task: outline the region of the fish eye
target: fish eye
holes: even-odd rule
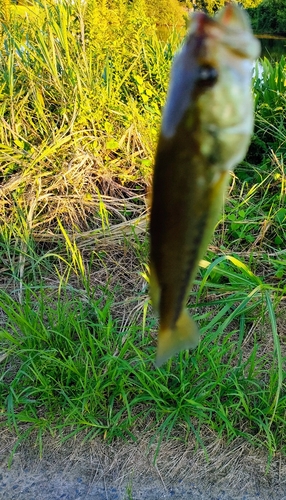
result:
[[[203,65],[199,67],[198,74],[198,82],[199,82],[206,85],[211,85],[215,84],[218,78],[218,74],[217,69],[209,65]]]

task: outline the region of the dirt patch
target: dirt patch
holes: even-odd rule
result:
[[[279,455],[275,456],[269,465],[267,455],[261,450],[254,449],[242,440],[238,439],[228,446],[222,441],[215,440],[211,433],[204,441],[209,441],[204,450],[195,448],[195,442],[190,439],[187,444],[172,440],[162,444],[155,464],[154,459],[156,445],[150,445],[150,436],[145,436],[132,444],[119,441],[110,445],[98,439],[86,443],[78,437],[62,444],[59,440],[45,437],[42,458],[39,455],[39,450],[34,441],[26,442],[20,446],[14,454],[10,468],[8,462],[16,438],[4,431],[1,437],[0,498],[4,500],[78,500],[132,500],[185,499],[204,500],[208,499],[219,500],[286,499],[286,459]]]

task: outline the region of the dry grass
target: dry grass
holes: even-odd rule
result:
[[[131,498],[138,499],[142,494],[145,499],[149,491],[150,499],[156,490],[157,497],[185,498],[185,493],[191,488],[205,493],[205,498],[219,498],[225,493],[233,500],[244,498],[272,498],[276,500],[284,498],[286,486],[286,460],[278,453],[269,464],[267,454],[238,438],[229,445],[222,440],[218,440],[211,430],[205,427],[202,432],[205,445],[204,449],[197,449],[197,443],[190,437],[187,442],[173,441],[163,442],[155,464],[154,457],[156,444],[150,446],[151,435],[137,435],[137,443],[124,443],[115,441],[112,445],[108,445],[99,440],[86,443],[82,435],[63,444],[58,440],[50,437],[45,439],[42,460],[38,460],[38,452],[33,446],[33,439],[20,447],[14,456],[10,472],[5,472],[5,465],[9,457],[14,438],[5,431],[1,436],[1,460],[2,470],[9,481],[4,491],[7,496],[20,482],[22,490],[33,479],[38,492],[47,480],[75,486],[78,479],[87,486],[87,494],[92,492],[93,488],[105,485],[107,490],[112,487],[122,493],[128,491],[132,492]]]

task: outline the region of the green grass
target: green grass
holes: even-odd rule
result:
[[[1,329],[1,389],[4,425],[14,428],[21,439],[36,429],[40,446],[43,432],[58,433],[66,438],[84,430],[89,438],[100,435],[109,440],[116,438],[135,438],[135,428],[153,430],[159,444],[162,439],[177,435],[178,427],[182,426],[179,437],[185,440],[191,431],[202,445],[201,427],[206,424],[220,437],[231,440],[239,435],[260,446],[266,446],[270,454],[284,448],[282,422],[285,414],[285,398],[283,394],[283,356],[276,325],[274,302],[284,289],[274,289],[253,273],[243,262],[230,256],[216,258],[209,266],[203,261],[203,278],[198,280],[197,304],[192,300],[192,307],[196,307],[195,317],[200,324],[202,335],[201,344],[195,352],[184,352],[170,361],[160,370],[154,369],[156,322],[150,312],[144,318],[144,309],[147,299],[145,291],[135,297],[140,305],[140,321],[129,321],[122,329],[122,319],[116,311],[116,296],[123,291],[91,284],[91,273],[81,273],[77,257],[78,252],[74,244],[72,258],[65,260],[54,255],[47,255],[43,262],[36,265],[33,256],[30,262],[38,279],[31,284],[29,264],[12,292],[0,292],[0,306],[7,319]],[[61,271],[61,278],[57,284],[54,271],[52,284],[39,278],[47,273],[48,265],[59,268],[63,263],[68,272]],[[27,425],[24,435],[22,425]]]
[[[146,195],[151,175],[154,150],[172,57],[180,38],[174,31],[165,42],[159,39],[154,25],[138,0],[133,9],[124,2],[115,2],[112,23],[108,23],[103,3],[39,5],[38,21],[24,24],[16,18],[6,22],[2,30],[0,86],[1,92],[0,124],[1,206],[0,264],[2,278],[0,292],[0,392],[1,424],[17,433],[19,443],[35,431],[40,452],[44,433],[59,434],[64,440],[83,430],[87,439],[97,435],[105,439],[136,439],[137,431],[151,430],[158,451],[162,439],[173,438],[184,440],[192,433],[200,446],[204,446],[204,428],[210,428],[217,437],[230,441],[239,436],[268,451],[270,456],[279,451],[285,453],[285,314],[284,310],[286,256],[285,170],[283,159],[285,136],[284,59],[274,68],[264,59],[264,82],[255,77],[256,121],[255,134],[246,160],[236,169],[231,191],[208,253],[202,262],[188,306],[201,327],[202,339],[196,351],[180,353],[160,369],[154,368],[157,322],[151,310],[147,293],[148,248]]]

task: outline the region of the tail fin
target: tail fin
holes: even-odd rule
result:
[[[164,363],[172,356],[181,350],[190,348],[194,349],[198,344],[200,339],[199,332],[196,324],[185,308],[182,312],[178,319],[174,329],[166,328],[164,329],[160,327],[158,337],[158,343],[156,361],[155,363],[156,367],[160,367]]]

